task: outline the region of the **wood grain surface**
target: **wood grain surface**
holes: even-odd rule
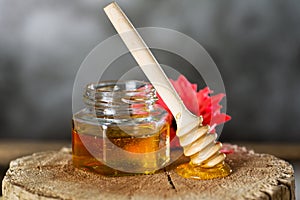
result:
[[[228,146],[236,151],[226,157],[226,161],[233,168],[233,173],[229,176],[225,178],[212,180],[200,181],[185,179],[177,175],[173,168],[179,163],[184,161],[184,158],[179,159],[178,162],[159,172],[153,175],[143,175],[120,177],[107,177],[73,168],[71,160],[70,149],[65,148],[60,151],[53,151],[38,153],[12,161],[4,179],[2,187],[4,199],[39,199],[43,200],[54,199],[223,199],[295,199],[295,186],[292,166],[288,163],[271,155],[263,154],[257,154],[252,151],[248,151],[244,148],[236,146]]]

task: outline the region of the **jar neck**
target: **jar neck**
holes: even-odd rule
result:
[[[87,108],[92,110],[96,113],[97,117],[113,118],[120,117],[124,118],[129,117],[143,117],[149,114],[149,113],[153,108],[153,106],[157,100],[156,92],[152,85],[146,82],[133,80],[128,81],[123,81],[119,82],[111,81],[100,82],[95,84],[90,84],[86,86],[85,91],[83,96],[83,100]]]

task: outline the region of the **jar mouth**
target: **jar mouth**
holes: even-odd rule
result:
[[[134,80],[129,80],[127,81],[106,81],[95,83],[88,84],[85,89],[83,97],[86,105],[105,115],[114,115],[124,113],[133,112],[137,110],[144,110],[150,108],[157,100],[156,91],[150,83],[142,81]]]
[[[130,80],[126,81],[104,81],[96,83],[91,83],[86,86],[86,92],[92,92],[111,93],[122,93],[135,92],[139,92],[143,91],[147,93],[147,92],[151,92],[155,89],[153,87],[150,83],[143,81],[133,80]]]

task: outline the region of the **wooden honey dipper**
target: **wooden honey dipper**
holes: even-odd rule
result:
[[[190,162],[177,167],[178,174],[186,178],[205,179],[210,179],[224,177],[231,173],[230,167],[224,162],[226,155],[220,151],[222,145],[220,142],[216,142],[217,135],[215,134],[209,133],[210,127],[208,126],[202,126],[202,116],[198,117],[194,115],[188,110],[175,90],[157,61],[150,50],[132,24],[117,3],[113,2],[105,7],[104,10],[109,19],[134,58],[151,83],[158,92],[161,97],[170,110],[176,121],[177,125],[177,130],[176,134],[179,138],[181,147],[183,147],[185,156],[190,157]]]

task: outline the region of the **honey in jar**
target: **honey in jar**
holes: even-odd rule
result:
[[[134,174],[138,173],[145,174],[153,173],[166,165],[170,159],[170,145],[169,130],[170,126],[167,122],[167,112],[161,107],[155,104],[157,97],[154,89],[150,84],[140,81],[133,81],[115,82],[114,81],[87,85],[83,97],[85,108],[74,114],[72,122],[72,143],[73,165],[78,168],[85,169],[104,175],[111,176],[118,176]]]

